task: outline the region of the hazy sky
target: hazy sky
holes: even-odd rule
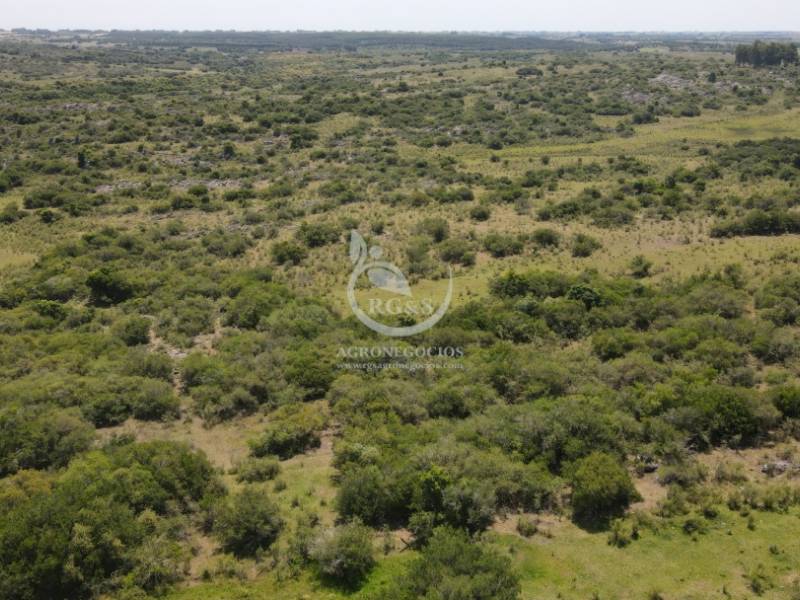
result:
[[[445,30],[585,30],[641,31],[696,30],[800,30],[800,0],[460,0],[341,0],[337,1],[305,0],[0,0],[0,29],[8,29],[16,27],[116,29],[198,29],[285,30],[305,29],[392,30],[438,31]]]

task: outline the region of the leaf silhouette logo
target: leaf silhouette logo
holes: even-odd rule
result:
[[[368,269],[367,274],[370,281],[376,288],[411,297],[413,296],[408,283],[402,272],[393,265],[389,267],[383,266],[375,266]]]
[[[366,240],[354,229],[351,233],[350,252],[351,263],[366,270],[368,278],[372,285],[382,290],[410,297],[413,296],[407,280],[403,273],[396,265],[386,262],[375,262],[365,265],[368,256],[374,259],[379,259],[382,255],[382,250],[378,245],[367,250]]]
[[[403,337],[417,334],[432,327],[445,315],[451,301],[453,289],[452,270],[448,265],[449,277],[447,293],[443,302],[433,314],[423,322],[409,326],[397,327],[386,325],[372,318],[359,307],[355,294],[355,290],[358,279],[365,272],[371,284],[376,288],[406,297],[414,298],[406,277],[395,264],[380,260],[383,253],[379,246],[369,247],[359,232],[352,230],[349,251],[349,256],[354,268],[347,287],[347,296],[351,309],[359,320],[372,330],[391,337]]]
[[[356,231],[352,230],[351,234],[350,249],[349,253],[352,264],[357,265],[367,259],[367,244],[363,237]]]

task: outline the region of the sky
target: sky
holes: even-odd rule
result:
[[[503,31],[800,31],[800,0],[427,0],[279,0],[0,0],[0,29],[18,28],[82,29],[284,30]]]

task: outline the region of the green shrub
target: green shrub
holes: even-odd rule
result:
[[[295,237],[309,248],[313,248],[320,247],[338,242],[341,237],[341,231],[336,225],[324,223],[314,224],[306,223],[302,223],[296,232]]]
[[[390,485],[379,468],[375,464],[365,466],[353,466],[349,468],[341,475],[335,503],[337,511],[343,518],[348,519],[357,518],[370,525],[379,526],[386,523],[394,513],[395,509],[392,499]]]
[[[608,329],[595,333],[592,337],[592,348],[594,353],[603,360],[609,360],[622,357],[637,346],[637,335],[632,331],[628,329]]]
[[[467,241],[463,239],[451,239],[443,242],[439,247],[439,253],[442,260],[449,263],[455,263],[467,266],[475,265],[476,256],[471,244]]]
[[[275,479],[280,472],[280,465],[278,459],[274,457],[266,456],[259,458],[248,458],[239,463],[236,468],[236,477],[237,481],[247,483],[257,483]]]
[[[517,238],[512,236],[498,233],[490,233],[484,238],[483,243],[484,247],[493,257],[498,258],[519,254],[522,252],[523,246],[522,242]]]
[[[716,467],[714,475],[714,481],[721,483],[728,483],[741,484],[749,481],[743,464],[734,462],[722,461]]]
[[[465,533],[450,528],[438,528],[434,532],[427,546],[422,549],[419,557],[414,559],[402,574],[398,575],[382,593],[384,600],[413,600],[421,598],[468,598],[472,600],[518,600],[521,590],[518,575],[513,571],[509,560],[486,545],[472,539]]]
[[[175,417],[179,414],[180,402],[174,393],[172,385],[167,382],[141,378],[136,388],[130,391],[129,399],[132,415],[138,419],[147,420],[157,420]]]
[[[770,389],[768,393],[768,397],[778,410],[782,413],[784,417],[797,419],[800,418],[800,386],[787,384]]]
[[[629,262],[629,267],[631,274],[634,278],[645,278],[650,276],[650,273],[653,263],[642,255],[637,255]]]
[[[626,469],[611,456],[601,452],[594,452],[576,463],[571,479],[572,487],[572,505],[575,517],[580,522],[592,523],[602,521],[622,513],[634,501],[641,499]]]
[[[19,209],[18,205],[14,202],[10,202],[0,210],[0,223],[5,224],[11,224],[21,219],[25,216],[25,213]],[[2,189],[0,189],[0,193],[2,193]]]
[[[115,324],[114,329],[115,334],[128,346],[133,346],[147,344],[149,341],[149,334],[151,323],[149,319],[142,317],[132,316],[126,318]]]
[[[586,332],[587,317],[585,305],[581,302],[575,300],[561,299],[547,299],[541,306],[542,315],[549,328],[559,336],[570,339],[577,339],[583,336]]]
[[[704,426],[707,430],[711,443],[716,445],[724,443],[734,446],[750,445],[763,436],[777,423],[780,415],[772,404],[764,400],[750,390],[714,385],[697,389],[692,395],[691,402],[699,407],[704,416]]]
[[[335,377],[335,372],[331,357],[312,345],[306,345],[297,350],[287,354],[284,369],[286,380],[289,384],[296,386],[305,400],[318,399],[324,397],[331,383]]]
[[[516,527],[518,533],[522,536],[528,538],[534,536],[538,531],[538,523],[533,519],[524,515],[519,517]]]
[[[305,248],[291,241],[282,241],[274,243],[271,251],[274,263],[280,265],[289,264],[296,265],[300,264],[307,254]]]
[[[470,218],[475,221],[487,221],[491,216],[491,210],[488,206],[484,205],[477,205],[470,209]]]
[[[373,533],[371,529],[356,521],[351,523],[325,530],[312,542],[309,551],[310,556],[323,576],[341,584],[352,586],[359,584],[369,573],[376,563],[373,548]]]
[[[133,285],[119,272],[104,267],[90,273],[87,278],[86,283],[90,290],[92,302],[99,305],[105,305],[116,304],[124,301],[133,296],[134,292]]]
[[[163,353],[152,352],[140,347],[130,349],[125,359],[124,364],[124,373],[127,375],[144,377],[152,379],[158,379],[163,381],[172,382],[173,369],[174,365],[172,360],[167,354]]]
[[[429,239],[425,236],[416,236],[409,239],[406,246],[406,257],[408,264],[408,271],[413,274],[423,276],[430,275],[434,270],[436,266],[429,255],[429,251],[431,244]]]
[[[320,446],[320,432],[324,428],[326,419],[317,406],[309,405],[287,405],[280,408],[271,414],[266,428],[261,437],[250,443],[252,454],[257,457],[263,457],[269,455],[277,455],[283,460]]]
[[[0,597],[15,600],[38,598],[67,598],[82,600],[96,597],[97,590],[109,585],[110,581],[129,577],[153,591],[160,589],[153,576],[175,577],[175,542],[184,534],[180,519],[169,519],[166,512],[190,514],[199,502],[212,498],[217,484],[211,466],[205,457],[190,450],[186,445],[169,442],[134,444],[118,441],[101,451],[92,451],[72,460],[65,470],[52,476],[47,485],[34,488],[0,519]],[[161,557],[161,567],[154,567],[150,559]]]
[[[430,236],[436,244],[448,238],[449,234],[449,224],[447,220],[439,217],[430,217],[418,222],[415,227],[415,232],[419,234]]]
[[[612,521],[608,539],[608,544],[621,548],[626,546],[639,537],[638,524],[632,520],[621,518],[617,518]]]
[[[241,290],[235,298],[226,306],[224,320],[226,324],[247,329],[254,329],[262,324],[266,325],[266,320],[274,310],[286,302],[288,293],[284,287],[273,283],[266,283],[259,285],[250,285]]]
[[[94,427],[80,416],[79,411],[75,409],[59,409],[40,406],[16,407],[12,405],[0,409],[0,477],[15,473],[21,469],[36,469],[59,468],[66,466],[72,457],[88,449],[94,440]]]
[[[663,485],[678,485],[685,488],[701,483],[706,480],[708,472],[707,468],[703,465],[695,460],[685,460],[678,462],[662,466],[659,472],[658,481]]]
[[[283,527],[283,523],[278,506],[258,487],[245,487],[239,493],[222,501],[216,510],[213,528],[214,533],[221,543],[224,550],[239,556],[254,556],[260,551],[265,550],[272,545]]]
[[[207,251],[219,257],[224,258],[237,257],[243,255],[252,244],[251,240],[240,233],[235,233],[225,232],[220,230],[207,235],[202,238],[202,242]]]
[[[577,234],[572,238],[571,251],[573,257],[587,257],[593,254],[597,250],[601,248],[602,244],[594,238],[586,234]]]
[[[791,234],[800,232],[800,214],[779,209],[765,210],[757,209],[749,212],[743,217],[719,223],[712,228],[710,233],[712,237],[726,237],[756,235],[767,236]]]
[[[545,248],[557,248],[559,245],[561,240],[561,236],[557,231],[547,228],[540,228],[533,231],[531,238],[537,246]]]
[[[743,313],[748,300],[747,295],[742,291],[734,288],[728,284],[717,281],[707,281],[693,287],[686,296],[684,301],[690,312],[697,314],[708,313],[720,316],[727,319],[739,318]]]
[[[752,352],[766,363],[771,364],[780,363],[792,359],[800,354],[800,339],[797,334],[792,328],[786,327],[779,328],[762,329],[755,336],[751,345]]]

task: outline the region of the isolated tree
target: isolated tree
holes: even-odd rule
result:
[[[248,486],[231,498],[227,499],[221,503],[214,524],[214,532],[225,550],[240,556],[253,556],[260,550],[267,549],[276,539],[283,526],[278,507],[266,494],[262,488]]]
[[[601,452],[595,452],[577,462],[571,479],[572,487],[572,506],[576,520],[580,522],[593,523],[601,522],[620,514],[633,502],[640,499],[627,470],[611,455]]]
[[[86,282],[91,292],[91,298],[94,303],[100,305],[106,305],[119,303],[129,298],[133,295],[133,286],[123,275],[106,267],[104,267],[95,271],[91,272],[87,278]]]
[[[309,554],[311,558],[316,564],[322,575],[344,585],[355,586],[366,577],[375,565],[375,561],[372,540],[373,534],[371,529],[365,526],[358,521],[325,530],[312,542]]]
[[[631,261],[629,265],[631,275],[635,278],[645,278],[650,276],[650,271],[652,267],[652,262],[643,256],[641,255],[636,255]]]
[[[463,600],[517,600],[521,591],[518,576],[512,569],[509,559],[460,530],[444,527],[435,530],[427,546],[422,549],[420,556],[413,561],[403,574],[399,575],[382,595],[385,600],[414,600],[423,598]]]

